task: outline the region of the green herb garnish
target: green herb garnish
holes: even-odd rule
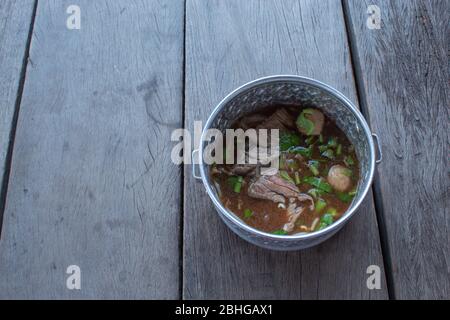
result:
[[[308,166],[311,171],[315,176],[319,175],[319,162],[315,160],[311,160],[308,162]]]
[[[336,155],[339,155],[337,156],[341,155],[342,151],[342,145],[340,144],[339,143],[336,149]]]
[[[325,192],[316,188],[313,188],[309,190],[306,192],[312,196],[312,197],[316,199],[318,198],[325,193]]]
[[[228,178],[228,182],[232,187],[234,192],[236,193],[240,193],[243,181],[243,177],[241,176],[232,176]]]
[[[315,206],[315,211],[318,212],[322,211],[326,206],[327,205],[326,201],[320,198],[316,201]]]
[[[332,188],[330,184],[323,180],[323,178],[313,177],[305,177],[303,180],[304,182],[313,186],[319,189],[328,193],[330,193],[332,192]]]
[[[314,112],[313,111],[312,109],[304,109],[298,117],[296,121],[296,124],[298,128],[302,129],[305,134],[307,135],[311,135],[314,130],[314,123],[310,120],[305,117],[306,115],[310,115]]]
[[[350,195],[350,193],[338,192],[336,194],[339,199],[344,202],[349,202],[353,199],[354,195]]]
[[[329,207],[326,211],[325,215],[326,214],[329,214],[334,217],[335,215],[336,217],[337,211],[334,207]]]
[[[332,149],[328,149],[321,153],[322,156],[332,160],[335,158],[334,151]]]
[[[345,161],[343,162],[347,165],[345,166],[349,166],[349,167],[354,165],[354,161],[352,157],[350,156],[346,156],[343,161]]]
[[[295,154],[299,154],[305,157],[310,158],[312,155],[312,145],[307,148],[300,146],[288,148],[287,152]]]
[[[251,217],[252,217],[253,213],[253,211],[249,209],[245,209],[244,212],[244,218],[248,218],[247,219]]]
[[[326,223],[328,225],[332,224],[334,219],[333,220],[333,215],[329,213],[325,213],[321,218],[321,222]]]
[[[298,135],[291,132],[281,132],[280,134],[279,143],[280,151],[285,151],[292,147],[297,147],[300,143],[300,138]]]
[[[272,232],[272,234],[277,235],[285,235],[288,233],[284,230],[280,229],[278,230],[274,230],[276,231]]]
[[[337,145],[337,138],[333,137],[331,137],[328,142],[328,147],[333,148],[335,148]]]
[[[309,145],[313,144],[313,142],[315,138],[315,136],[312,136],[308,137],[306,140],[305,138],[305,143]]]
[[[329,213],[325,213],[321,218],[320,220],[320,224],[316,228],[316,230],[321,230],[327,227],[332,224],[334,220],[333,215]]]

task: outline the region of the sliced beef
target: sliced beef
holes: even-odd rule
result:
[[[270,189],[277,193],[282,195],[288,198],[295,197],[297,197],[300,192],[296,185],[282,178],[277,174],[276,175],[272,175],[270,176],[266,175],[260,177],[266,181],[262,182]]]
[[[295,198],[292,198],[288,200],[290,202],[287,209],[288,215],[288,222],[283,226],[283,230],[287,232],[291,232],[294,228],[297,220],[300,216],[303,211],[304,211],[304,207],[302,206],[297,206],[297,204]]]
[[[302,202],[306,202],[306,201],[310,202],[309,210],[314,210],[315,206],[314,207],[314,202],[313,198],[309,195],[304,193],[300,193],[297,197],[298,200]]]
[[[270,147],[270,141],[258,141],[259,137],[259,129],[267,129],[267,139],[270,139],[271,134],[270,130],[275,129],[282,131],[288,131],[292,130],[296,128],[294,117],[284,108],[279,108],[273,113],[268,117],[263,114],[255,114],[241,118],[237,124],[237,128],[245,130],[252,129],[256,129],[256,136],[255,138],[251,136],[249,138],[250,148],[255,147]]]
[[[251,164],[235,164],[237,165],[233,165],[230,169],[230,171],[233,175],[248,176],[254,175],[256,173],[257,165]]]
[[[285,202],[285,197],[296,197],[299,192],[298,188],[293,184],[283,179],[277,175],[263,175],[258,178],[250,183],[248,190],[248,195],[255,198],[261,199],[265,199],[270,200],[274,202]]]
[[[272,129],[287,130],[295,127],[295,124],[294,119],[288,112],[288,111],[283,108],[280,108],[275,111],[272,115],[263,122],[256,127],[256,129]]]
[[[303,211],[304,211],[305,207],[302,203],[298,204],[296,200],[303,201],[309,201],[310,203],[309,209],[314,211],[314,202],[311,196],[302,193],[296,198],[298,199],[292,198],[289,199],[289,204],[287,209],[288,217],[288,222],[283,226],[283,230],[287,232],[291,232],[295,227],[295,224],[298,219]]]
[[[288,220],[282,229],[287,232],[291,232],[294,228],[296,222],[306,207],[302,202],[309,202],[309,206],[310,210],[314,210],[314,201],[311,196],[300,192],[296,185],[282,178],[277,174],[275,175],[262,175],[250,183],[248,190],[248,195],[255,198],[270,200],[276,203],[285,203],[287,198],[290,200],[287,208]]]
[[[217,166],[212,167],[211,172],[213,175],[216,174],[225,174],[229,176],[254,176],[257,172],[258,165],[248,164],[235,164],[237,165]]]
[[[269,188],[261,179],[261,178],[266,176],[261,176],[260,178],[250,184],[248,190],[248,196],[260,199],[270,200],[276,203],[284,203],[285,199],[283,195],[277,193]]]
[[[308,195],[301,193],[296,185],[280,177],[278,173],[274,175],[263,175],[259,177],[250,183],[248,190],[248,195],[255,198],[261,199],[265,199],[270,200],[274,202],[280,202],[285,203],[285,198],[292,198],[301,201],[310,201],[311,203],[310,207],[314,209],[314,203],[312,198]]]
[[[265,115],[261,114],[251,114],[253,115],[243,117],[238,123],[238,127],[244,129],[242,130],[246,130],[250,128],[255,128],[267,118]]]

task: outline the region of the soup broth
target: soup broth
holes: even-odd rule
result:
[[[242,117],[235,122],[232,128],[253,129],[279,129],[279,170],[273,175],[261,175],[259,165],[233,165],[219,164],[211,166],[210,174],[215,185],[223,205],[238,216],[248,225],[264,232],[283,235],[314,232],[325,228],[340,218],[349,207],[356,193],[356,189],[359,179],[359,164],[353,146],[342,131],[318,109],[280,106]]]

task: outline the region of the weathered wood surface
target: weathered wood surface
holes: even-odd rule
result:
[[[173,126],[182,126],[183,1],[100,1],[80,0],[75,3],[81,8],[81,30],[66,29],[66,9],[73,1],[39,1],[16,136],[0,249],[0,298],[179,298],[179,226],[181,170],[170,162],[170,134]],[[73,264],[81,267],[81,290],[67,290],[66,285],[66,268]],[[19,56],[24,54],[17,48]]]
[[[213,108],[228,92],[247,81],[263,76],[274,74],[298,74],[312,77],[330,84],[344,93],[353,101],[357,100],[342,9],[340,1],[188,1],[186,11],[186,29],[185,124],[187,128],[192,128],[194,120],[205,120]],[[191,177],[190,167],[185,169],[184,196],[184,264],[183,298],[232,298],[237,299],[282,298],[290,299],[307,298],[387,298],[386,284],[383,273],[382,290],[368,290],[366,286],[366,268],[373,264],[383,268],[376,218],[371,193],[364,202],[360,210],[343,230],[331,240],[315,248],[300,252],[281,253],[264,250],[249,244],[232,233],[219,219],[202,185]]]
[[[28,0],[19,2],[12,0],[4,0],[0,2],[0,192],[2,192],[2,184],[6,167],[6,161],[15,111],[15,108],[20,86],[20,81],[23,68],[29,31],[32,21],[34,5],[34,0]],[[1,211],[4,205],[0,202],[0,220],[1,218]],[[2,201],[3,194],[0,194],[0,201]]]
[[[449,88],[448,49],[450,29],[448,21],[449,1],[409,1],[351,0],[346,3],[354,40],[357,72],[362,85],[362,99],[369,114],[373,130],[380,135],[384,153],[383,163],[378,167],[377,191],[382,205],[392,270],[393,287],[396,298],[450,299],[450,246],[449,227],[450,223],[449,202],[448,150],[449,142]],[[367,8],[372,3],[380,8],[382,22],[380,30],[371,30],[366,27]]]

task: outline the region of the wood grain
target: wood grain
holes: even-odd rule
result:
[[[13,123],[17,98],[19,91],[23,68],[30,26],[33,17],[34,5],[34,0],[27,0],[20,3],[13,0],[5,0],[0,2],[0,190],[2,187],[2,181],[6,180],[5,174],[7,156]],[[4,205],[0,202],[0,211]],[[3,201],[2,196],[0,194],[0,201]],[[2,218],[0,212],[0,219]]]
[[[183,5],[182,1],[100,1],[80,0],[75,3],[81,8],[81,30],[66,29],[66,9],[73,1],[39,1],[31,47],[30,58],[19,117],[0,250],[0,298],[179,298],[179,226],[181,170],[170,162],[170,135],[172,128],[182,124]],[[66,285],[66,268],[73,264],[81,267],[81,290],[67,290]]]
[[[450,299],[450,230],[448,157],[449,135],[449,88],[448,49],[450,30],[448,22],[449,2],[444,0],[428,1],[386,1],[377,0],[363,1],[346,1],[355,48],[358,76],[362,84],[362,94],[364,106],[370,117],[372,129],[380,135],[384,153],[383,163],[378,167],[377,194],[384,211],[383,216],[393,275],[393,286],[396,299]],[[367,8],[370,3],[380,7],[382,23],[379,31],[366,28]]]
[[[353,101],[357,100],[343,15],[340,1],[194,1],[188,0],[186,11],[186,89],[185,126],[192,129],[194,120],[205,120],[216,104],[231,90],[252,79],[273,74],[297,74],[312,77],[334,86]],[[315,248],[304,251],[286,253],[263,250],[247,243],[234,234],[220,221],[202,185],[191,177],[190,168],[185,169],[184,218],[184,268],[183,297],[189,299],[214,298],[237,299],[298,299],[331,298],[338,299],[359,298],[376,299],[387,298],[386,282],[382,274],[382,290],[368,290],[366,286],[366,267],[375,264],[383,268],[376,218],[372,198],[370,194],[350,223],[334,238]]]

